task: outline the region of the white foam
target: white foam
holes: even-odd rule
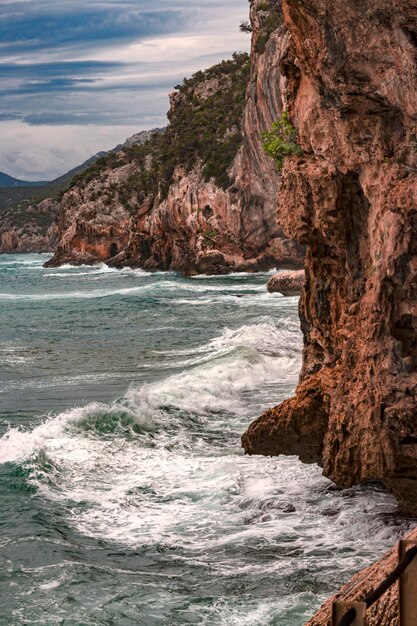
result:
[[[232,272],[225,274],[201,274],[189,277],[193,280],[198,280],[217,279],[222,280],[232,278],[243,278],[247,277],[252,278],[262,277],[267,277],[278,272],[275,268],[267,271],[251,272]]]
[[[132,295],[152,287],[143,285],[141,285],[133,287],[117,289],[99,289],[69,292],[57,292],[38,294],[20,294],[0,293],[0,300],[2,299],[8,301],[40,301],[76,299],[93,299],[104,298],[119,295]]]
[[[369,557],[369,546],[382,548],[404,529],[389,527],[377,514],[394,509],[393,501],[382,493],[360,493],[347,499],[337,492],[326,492],[327,483],[316,466],[302,464],[293,458],[244,457],[240,451],[239,436],[254,415],[249,415],[241,394],[272,382],[295,383],[298,363],[294,356],[285,356],[282,342],[289,338],[266,321],[253,327],[246,325],[238,329],[227,329],[200,349],[217,353],[212,361],[157,383],[128,391],[123,401],[109,405],[94,403],[50,418],[30,432],[11,429],[0,440],[0,462],[27,462],[32,469],[31,481],[43,498],[58,502],[67,515],[66,522],[86,536],[132,547],[163,545],[181,552],[186,550],[190,559],[195,552],[200,562],[223,576],[236,576],[250,568],[261,575],[267,566],[270,576],[287,575],[309,566],[312,557],[318,570],[339,567],[342,559],[351,567],[360,567]],[[246,558],[221,559],[205,564],[217,549],[244,555],[246,546],[268,546],[268,550],[277,550],[290,540],[296,555],[290,555],[259,564],[248,564]],[[137,434],[121,429],[108,434],[99,429],[100,419],[109,417],[117,421],[121,413],[142,428]],[[261,624],[268,614],[271,605],[258,605],[247,613],[247,623]],[[228,605],[219,624],[237,623],[237,607]],[[337,510],[330,517],[324,514],[325,508]],[[318,547],[320,553],[310,556]]]
[[[255,294],[265,292],[267,292],[266,285],[237,284],[235,285],[231,284],[217,285],[208,283],[202,284],[189,281],[174,281],[164,280],[155,284],[155,288],[159,290],[170,290],[191,292],[195,294],[217,292],[233,293],[237,295],[251,293]]]
[[[278,377],[281,373],[286,379],[288,373],[292,376],[296,377],[296,372],[299,368],[299,358],[301,346],[297,323],[289,322],[288,327],[278,329],[272,319],[258,324],[245,325],[236,329],[226,328],[220,336],[203,345],[181,350],[155,351],[155,354],[173,357],[173,362],[165,364],[165,368],[171,366],[184,367],[201,364],[210,360],[214,357],[221,357],[238,348],[250,350],[254,350],[260,354],[278,357],[282,359],[273,364],[271,371],[279,368]],[[180,357],[191,357],[184,360]]]

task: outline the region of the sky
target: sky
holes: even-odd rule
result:
[[[231,56],[233,51],[249,50],[250,38],[239,31],[239,24],[248,14],[249,0],[98,0],[0,0],[0,171],[25,180],[48,180],[62,174],[101,150],[109,150],[137,131],[163,126],[167,124],[168,95],[184,77]]]

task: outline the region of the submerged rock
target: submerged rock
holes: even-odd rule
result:
[[[305,281],[305,274],[304,270],[299,270],[295,271],[284,271],[276,274],[271,277],[267,284],[268,291],[273,293],[278,292],[285,296],[291,296],[300,295]]]
[[[243,445],[250,454],[304,454],[321,465],[325,475],[344,488],[368,480],[380,480],[396,495],[404,511],[417,514],[417,143],[416,134],[417,104],[417,2],[394,0],[347,3],[343,0],[283,0],[284,17],[291,38],[281,68],[285,77],[288,114],[298,132],[298,141],[305,154],[286,157],[278,209],[285,233],[307,247],[306,280],[300,303],[301,324],[304,337],[303,367],[296,397],[258,419],[243,436]],[[312,416],[320,417],[317,430]]]

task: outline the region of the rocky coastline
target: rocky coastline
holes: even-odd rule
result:
[[[365,3],[347,3],[342,0],[282,0],[282,22],[272,2],[250,0],[252,47],[250,60],[237,56],[228,64],[196,74],[171,94],[170,129],[149,137],[143,146],[125,145],[81,174],[57,202],[30,207],[32,225],[4,221],[0,234],[1,252],[55,251],[47,266],[106,263],[113,267],[139,267],[149,270],[174,270],[186,275],[266,270],[275,267],[291,269],[272,276],[267,290],[289,296],[301,295],[299,308],[304,342],[302,369],[295,396],[261,414],[241,436],[246,454],[297,455],[304,463],[318,463],[326,476],[342,488],[376,480],[393,493],[405,515],[417,516],[417,96],[417,3],[413,0],[369,0]],[[239,106],[225,122],[217,141],[228,154],[224,168],[203,149],[180,160],[176,152],[165,171],[161,164],[166,145],[176,145],[187,120],[230,99]],[[286,155],[281,172],[263,150],[261,136],[285,110],[297,132],[298,152]],[[395,547],[378,562],[355,576],[334,598],[358,601],[395,567]],[[369,613],[368,626],[396,626],[398,622],[398,596],[394,586]],[[330,599],[306,626],[325,626],[330,620]],[[47,224],[43,216],[53,213],[55,222]]]
[[[197,74],[182,85],[170,97],[169,128],[156,140],[150,140],[140,155],[124,149],[115,158],[81,177],[62,198],[58,219],[59,241],[55,255],[48,265],[55,266],[69,262],[105,262],[114,267],[141,267],[148,270],[175,270],[187,275],[202,273],[220,274],[232,271],[256,271],[273,268],[302,268],[304,261],[304,247],[284,235],[277,211],[281,174],[262,147],[261,135],[281,113],[285,104],[282,93],[283,83],[279,68],[287,49],[287,36],[281,13],[273,2],[251,1],[250,12],[253,32],[251,58],[237,57],[235,63],[228,62]],[[223,135],[214,138],[222,151],[229,151],[229,162],[224,161],[219,171],[219,161],[208,160],[203,148],[207,139],[207,128],[196,128],[194,122],[204,110],[214,111],[219,105],[222,112],[236,108],[234,116],[225,119]],[[192,133],[200,148],[190,160],[173,157],[170,175],[164,188],[164,173],[159,164],[158,145],[176,146],[182,135]],[[152,186],[152,176],[157,176],[158,185]],[[277,28],[270,31],[271,18]]]

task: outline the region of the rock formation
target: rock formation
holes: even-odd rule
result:
[[[305,626],[331,626],[332,603],[337,600],[349,603],[363,601],[366,596],[377,588],[380,584],[394,569],[398,562],[398,546],[395,546],[376,563],[356,574],[336,595],[325,602],[318,612]],[[374,605],[367,610],[367,626],[399,626],[398,584],[394,584]],[[410,540],[417,540],[417,530],[413,530],[406,538]]]
[[[278,292],[285,296],[295,296],[301,294],[305,281],[305,274],[304,270],[286,270],[273,275],[267,283],[267,290],[272,293]]]
[[[50,198],[34,204],[22,203],[13,209],[5,212],[1,215],[0,230],[0,253],[8,253],[53,252],[56,248],[58,240],[58,228],[55,221],[58,213],[58,203]]]
[[[348,3],[343,0],[282,0],[285,22],[289,32],[287,52],[282,52],[280,69],[286,81],[285,95],[289,117],[297,129],[303,156],[288,156],[285,161],[279,211],[286,235],[307,246],[306,281],[300,304],[301,323],[304,336],[303,366],[296,396],[264,414],[251,425],[243,437],[243,446],[248,454],[298,454],[304,461],[321,463],[325,475],[345,487],[371,479],[383,482],[397,497],[405,511],[417,514],[417,89],[417,0],[370,0]]]
[[[31,183],[8,177],[0,174],[0,216],[0,253],[21,252],[25,253],[36,252],[55,252],[59,239],[60,234],[57,218],[62,197],[69,188],[74,178],[78,178],[92,165],[102,158],[116,151],[134,146],[143,145],[155,134],[161,133],[163,129],[156,128],[151,131],[142,131],[126,139],[124,143],[107,152],[99,152],[81,164],[55,179],[51,181]],[[1,186],[4,184],[13,184],[13,186]],[[76,253],[72,262],[76,262]],[[92,255],[91,260],[95,260]]]
[[[283,25],[273,32],[271,28],[283,22],[280,8],[275,1],[256,0],[250,3],[253,37],[251,62],[242,54],[185,80],[171,96],[170,125],[162,134],[153,138],[140,150],[125,148],[116,155],[104,160],[78,179],[62,200],[58,223],[60,238],[56,254],[48,265],[58,265],[65,262],[108,262],[114,266],[138,266],[148,269],[172,269],[188,274],[264,269],[277,266],[293,268],[303,266],[304,248],[285,237],[277,219],[277,204],[281,175],[262,149],[260,135],[279,115],[282,109],[282,87],[285,80],[280,73],[279,67],[286,49],[286,33]]]

